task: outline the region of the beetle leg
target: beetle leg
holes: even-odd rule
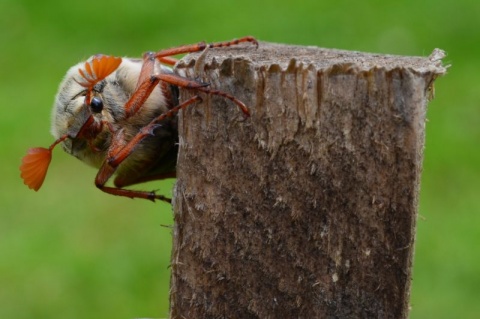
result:
[[[227,47],[241,43],[248,42],[252,43],[258,48],[258,42],[254,37],[248,36],[228,41],[208,43],[202,42],[195,44],[182,46],[158,51],[157,53],[150,52],[144,53],[142,67],[135,91],[125,106],[126,116],[128,118],[137,113],[159,81],[164,81],[168,83],[189,89],[199,88],[206,85],[195,81],[187,80],[179,76],[168,74],[161,74],[154,76],[155,59],[166,64],[173,65],[178,61],[170,57],[175,55],[202,51],[208,48],[214,48]],[[199,90],[209,94],[219,95],[231,100],[239,106],[247,117],[249,114],[247,108],[242,102],[230,95],[219,91],[203,89]]]
[[[144,63],[136,90],[127,102],[125,106],[126,114],[126,118],[130,117],[138,112],[138,111],[148,98],[155,87],[159,82],[163,80],[168,83],[179,86],[186,87],[192,89],[198,89],[207,86],[208,84],[201,83],[176,76],[172,76],[177,78],[182,79],[181,84],[177,84],[176,82],[180,83],[177,79],[177,82],[170,80],[171,75],[167,74],[151,75],[153,74],[148,75],[148,78],[144,79],[149,71],[153,73],[153,64],[150,59]]]
[[[235,39],[230,41],[219,42],[209,43],[202,42],[195,44],[176,47],[159,51],[155,54],[157,59],[162,62],[163,57],[168,57],[180,54],[190,53],[202,51],[206,48],[215,48],[226,47],[239,44],[245,42],[249,42],[253,43],[258,48],[258,41],[254,37],[248,36],[247,37],[243,37],[239,39]]]
[[[128,145],[124,138],[124,134],[123,130],[118,130],[112,138],[112,142],[108,152],[109,156],[103,163],[98,172],[95,179],[95,184],[98,188],[104,192],[114,195],[127,197],[132,198],[141,198],[150,200],[155,201],[156,199],[171,203],[171,199],[168,198],[162,195],[159,195],[154,192],[132,190],[126,189],[119,187],[111,187],[105,186],[108,180],[112,177],[116,170],[118,166],[114,166],[110,165],[108,159],[111,155],[116,153],[127,145]]]
[[[96,186],[101,190],[106,193],[114,195],[132,198],[141,198],[150,200],[155,201],[156,199],[171,203],[171,199],[166,197],[162,195],[156,194],[155,191],[147,192],[149,191],[141,191],[118,188],[105,186],[106,183],[115,172],[116,168],[109,165],[107,161],[105,161],[97,174],[95,181]]]
[[[207,85],[178,75],[172,74],[158,74],[160,75],[153,76],[162,81],[182,88],[196,91],[200,91],[210,95],[216,95],[221,96],[232,101],[233,103],[237,104],[246,117],[251,116],[247,107],[244,103],[233,96],[229,94],[222,91],[217,90],[213,90],[206,87]]]
[[[142,141],[146,137],[154,134],[154,130],[160,124],[156,124],[168,117],[171,117],[175,114],[181,109],[191,104],[203,100],[198,96],[194,96],[188,100],[174,107],[166,112],[155,118],[146,126],[141,129],[125,146],[120,148],[118,151],[112,152],[112,156],[107,157],[107,163],[111,166],[115,168],[123,162],[133,151],[136,145]]]
[[[157,59],[162,63],[172,66],[174,66],[179,60],[175,58],[169,57],[162,57]]]
[[[176,172],[174,171],[175,172],[163,173],[159,174],[149,175],[134,179],[126,179],[119,176],[116,177],[114,182],[116,187],[123,187],[137,184],[151,181],[168,179],[172,178],[176,178]]]
[[[135,90],[130,98],[124,106],[127,118],[131,117],[132,115],[136,114],[146,100],[150,95],[154,88],[157,83],[153,83],[150,80],[151,76],[154,72],[155,62],[155,58],[154,53],[150,52],[146,52],[143,56],[143,61],[140,73]]]
[[[134,150],[137,145],[146,137],[154,134],[154,130],[158,127],[158,122],[168,117],[171,117],[181,109],[193,103],[201,100],[200,96],[194,96],[194,97],[173,108],[152,120],[148,125],[144,127],[127,143],[124,142],[123,131],[119,130],[114,137],[108,153],[109,153],[108,157],[102,165],[95,178],[95,185],[101,190],[110,194],[132,198],[141,198],[153,201],[157,199],[170,203],[172,200],[162,195],[159,195],[154,192],[132,190],[105,186],[107,182],[113,175],[118,167]],[[165,178],[174,177],[173,173],[169,174],[157,175],[154,177],[146,177],[143,181],[147,181],[161,177]]]

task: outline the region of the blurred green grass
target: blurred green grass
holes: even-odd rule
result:
[[[167,205],[117,198],[103,194],[92,185],[95,171],[60,151],[56,150],[49,175],[40,193],[29,191],[20,181],[18,169],[20,159],[30,146],[48,146],[52,141],[49,131],[50,109],[59,82],[67,68],[95,53],[140,56],[143,52],[202,40],[213,41],[251,35],[267,41],[406,55],[427,55],[438,46],[449,53],[445,61],[453,65],[446,77],[436,80],[436,98],[429,105],[425,156],[416,247],[411,318],[477,318],[480,313],[480,252],[480,182],[480,97],[478,71],[480,64],[480,4],[470,0],[452,1],[405,1],[396,3],[371,0],[362,2],[309,0],[294,4],[287,0],[265,1],[152,1],[85,1],[77,2],[2,0],[0,6],[0,100],[2,104],[0,135],[2,153],[0,207],[0,318],[124,318],[168,316],[169,264],[171,241],[170,230],[160,225],[172,223],[171,208]],[[151,184],[166,194],[170,194],[173,181]]]

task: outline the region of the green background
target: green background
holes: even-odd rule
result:
[[[423,1],[330,1],[308,0],[178,1],[52,1],[0,0],[0,135],[1,145],[0,186],[0,318],[124,318],[168,316],[169,264],[171,241],[170,229],[161,225],[172,225],[171,208],[166,204],[118,198],[101,193],[93,185],[95,171],[59,150],[55,150],[49,174],[42,189],[36,193],[27,189],[19,178],[18,165],[28,147],[50,145],[50,110],[57,87],[67,68],[93,54],[100,53],[139,57],[144,52],[203,40],[215,41],[250,35],[266,41],[405,55],[429,55],[436,46],[447,51],[446,64],[453,64],[447,75],[436,82],[436,98],[429,104],[424,169],[422,181],[410,318],[479,318],[480,314],[480,167],[480,90],[478,77],[480,64],[480,2],[471,0]],[[173,182],[148,184],[146,189],[159,188],[163,194],[170,194]]]

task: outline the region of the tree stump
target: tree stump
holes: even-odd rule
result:
[[[210,83],[211,88],[230,93],[245,103],[250,109],[251,117],[246,119],[233,103],[221,97],[201,95],[205,101],[182,111],[179,120],[179,152],[174,200],[174,220],[171,289],[171,318],[404,318],[408,316],[411,273],[424,142],[426,106],[432,92],[434,80],[447,70],[441,65],[442,51],[436,49],[430,57],[406,57],[263,43],[256,49],[250,45],[210,50],[202,54],[190,54],[176,65],[176,73]],[[195,92],[183,90],[181,99],[193,96]]]

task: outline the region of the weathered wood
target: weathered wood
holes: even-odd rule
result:
[[[446,71],[441,64],[442,53],[438,50],[428,58],[393,56],[261,43],[257,51],[249,45],[228,49],[211,50],[201,57],[197,54],[186,56],[176,68],[177,73],[210,83],[212,88],[231,93],[250,107],[251,117],[245,120],[234,104],[222,98],[207,96],[203,103],[182,112],[179,122],[180,145],[174,201],[175,221],[173,239],[171,290],[171,318],[407,318],[420,176],[422,160],[426,106],[434,79]],[[183,91],[183,99],[192,96],[193,92]]]

